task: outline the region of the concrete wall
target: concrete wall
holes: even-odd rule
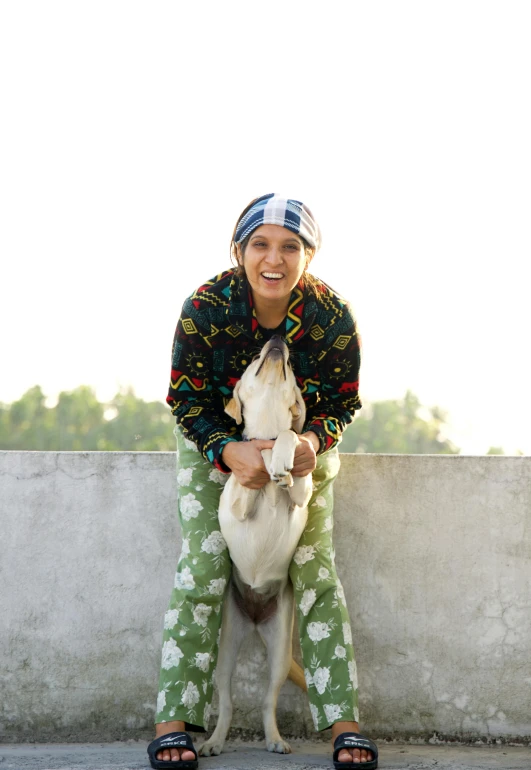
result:
[[[449,737],[531,737],[531,458],[428,456],[342,455],[342,470],[336,486],[336,526],[337,562],[351,614],[359,671],[363,728],[374,736],[428,737],[435,732]],[[103,740],[150,736],[156,698],[162,619],[171,587],[180,542],[176,519],[175,456],[161,453],[62,453],[0,452],[0,740]],[[264,656],[260,641],[252,638],[246,648],[237,674],[235,727],[260,730],[260,701]],[[292,683],[285,684],[279,706],[280,726],[290,734],[313,731],[306,699]]]

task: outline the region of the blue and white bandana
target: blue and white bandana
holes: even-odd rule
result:
[[[321,239],[320,229],[309,208],[300,201],[285,198],[273,193],[260,197],[238,222],[234,240],[236,244],[240,243],[258,227],[265,224],[279,225],[288,229],[299,235],[306,240],[309,245],[317,251],[320,247]]]

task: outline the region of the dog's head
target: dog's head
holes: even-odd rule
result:
[[[300,434],[304,424],[305,416],[305,405],[290,364],[288,347],[281,337],[273,336],[247,368],[234,388],[233,395],[225,410],[239,424],[244,423],[244,437],[249,438],[276,438],[281,431],[291,429]]]

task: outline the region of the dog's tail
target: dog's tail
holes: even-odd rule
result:
[[[292,658],[290,669],[288,673],[288,678],[296,684],[301,689],[306,692],[307,690],[307,686],[303,670],[299,664],[294,660]]]

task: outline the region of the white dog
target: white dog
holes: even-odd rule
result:
[[[232,579],[224,605],[218,664],[216,674],[219,693],[219,719],[212,737],[201,747],[200,754],[206,756],[221,754],[232,717],[231,678],[241,643],[250,630],[256,627],[267,647],[270,676],[263,707],[263,717],[267,750],[287,754],[291,748],[280,736],[276,720],[276,707],[279,691],[292,667],[293,590],[288,578],[288,569],[307,520],[307,506],[312,493],[312,476],[291,477],[295,451],[299,443],[296,433],[301,432],[305,417],[305,406],[289,363],[287,345],[276,335],[264,347],[260,355],[249,366],[236,386],[226,410],[238,423],[244,422],[243,439],[276,439],[273,449],[261,451],[271,479],[260,491],[240,486],[234,474],[230,477],[221,496],[219,512],[220,528],[228,546],[233,565]]]

